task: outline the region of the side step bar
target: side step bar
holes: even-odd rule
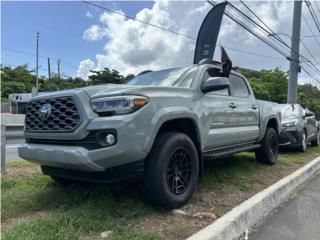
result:
[[[247,145],[242,145],[221,149],[210,151],[204,152],[203,155],[204,157],[217,158],[228,155],[233,154],[239,152],[254,150],[262,146],[260,145],[262,144],[245,144]]]

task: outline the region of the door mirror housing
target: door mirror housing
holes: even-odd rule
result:
[[[202,91],[205,93],[215,91],[227,89],[229,86],[229,82],[227,78],[221,77],[210,77],[212,78],[208,78],[206,82],[204,83],[202,87]]]
[[[314,113],[309,111],[306,111],[304,115],[304,117],[310,117],[314,116]]]

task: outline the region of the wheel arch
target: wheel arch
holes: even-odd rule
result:
[[[190,138],[193,142],[197,150],[199,162],[199,168],[200,176],[202,175],[203,171],[203,163],[202,159],[201,142],[202,144],[200,129],[198,125],[197,120],[192,116],[180,116],[182,115],[174,117],[167,118],[158,125],[154,131],[153,137],[144,145],[145,151],[146,149],[149,153],[150,152],[155,141],[158,136],[162,133],[170,131],[174,131],[183,133],[190,137]]]

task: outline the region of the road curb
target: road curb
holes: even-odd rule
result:
[[[280,180],[276,183],[255,195],[238,206],[234,208],[229,212],[208,226],[191,236],[186,240],[233,240],[237,239],[249,228],[250,228],[263,219],[267,214],[286,200],[292,192],[292,191],[315,175],[320,169],[320,157],[316,158],[304,166],[288,176]]]

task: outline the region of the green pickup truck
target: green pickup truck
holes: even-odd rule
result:
[[[126,84],[120,85],[109,84],[55,92],[33,98],[28,104],[25,121],[25,133],[26,143],[19,148],[19,157],[40,164],[43,172],[57,181],[77,180],[107,183],[141,180],[146,198],[156,205],[169,209],[181,207],[189,200],[195,190],[198,178],[203,173],[203,158],[215,158],[242,151],[255,151],[257,160],[266,164],[275,164],[278,153],[278,135],[281,130],[279,107],[276,103],[256,100],[253,92],[247,80],[233,69],[226,78],[220,65],[212,61],[205,61],[188,67],[175,68],[156,71],[144,71]]]

